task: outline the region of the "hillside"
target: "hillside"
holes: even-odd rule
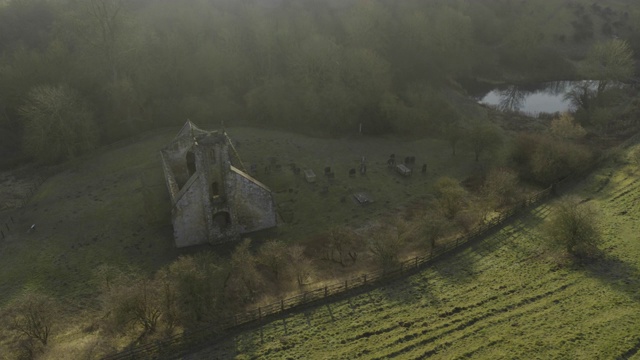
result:
[[[174,248],[170,218],[170,205],[157,151],[171,140],[177,129],[153,133],[134,143],[125,142],[98,151],[54,169],[24,207],[3,212],[0,216],[12,229],[0,243],[0,304],[7,302],[21,289],[38,288],[54,295],[72,299],[91,299],[95,292],[92,282],[92,270],[102,264],[136,268],[141,272],[151,273],[175,259],[178,255],[196,252],[208,247],[178,250]],[[429,139],[402,142],[397,140],[365,137],[348,139],[320,139],[287,133],[249,128],[234,128],[227,130],[236,143],[241,157],[247,165],[256,164],[258,170],[255,176],[274,190],[282,222],[277,229],[250,235],[253,239],[278,238],[283,240],[304,239],[313,236],[336,224],[362,224],[388,212],[428,196],[431,184],[437,176],[449,175],[461,178],[475,166],[472,154],[463,151],[452,159],[447,142]],[[411,178],[403,178],[387,168],[386,160],[392,152],[400,156],[416,155],[418,164],[428,163],[428,174],[417,173]],[[302,168],[314,169],[319,178],[316,184],[307,184],[301,176],[295,176],[288,165],[293,162]],[[362,207],[352,199],[356,191],[367,191],[375,202]],[[364,155],[368,166],[368,174],[349,177],[349,169],[357,168]],[[322,175],[325,166],[331,166],[336,178],[331,181]],[[274,160],[280,168],[265,175],[264,168]],[[17,191],[13,182],[7,180],[3,183],[7,191]],[[223,254],[229,252],[229,245],[213,249]],[[31,224],[36,224],[36,232],[27,232]]]
[[[639,167],[631,156],[622,163],[603,168],[579,185],[573,193],[600,208],[605,241],[601,248],[604,257],[583,267],[571,266],[548,249],[540,229],[553,208],[553,204],[542,205],[489,238],[437,263],[431,268],[407,279],[349,299],[327,304],[265,325],[261,329],[240,334],[227,342],[188,357],[192,359],[207,357],[234,358],[306,358],[310,356],[337,359],[376,359],[389,357],[446,359],[457,358],[526,359],[577,358],[616,358],[622,356],[638,357],[640,322],[640,243],[637,238],[640,194]]]

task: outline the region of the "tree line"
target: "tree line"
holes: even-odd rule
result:
[[[566,58],[565,41],[548,32],[541,22],[549,10],[537,3],[497,0],[479,2],[467,0],[447,1],[312,1],[202,0],[189,2],[134,0],[10,0],[0,6],[0,128],[6,134],[1,142],[11,149],[23,148],[27,156],[46,162],[61,161],[100,144],[155,127],[178,125],[188,118],[201,123],[236,125],[241,124],[338,135],[357,128],[360,123],[367,133],[439,134],[462,117],[455,102],[441,89],[454,87],[457,79],[473,76],[497,79],[508,77],[549,78],[574,76],[574,69]],[[632,32],[630,16],[610,9],[619,34]],[[557,30],[564,35],[577,32],[575,28]]]

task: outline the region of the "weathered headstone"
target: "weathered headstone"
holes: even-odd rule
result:
[[[307,169],[305,170],[304,171],[304,175],[307,182],[311,183],[315,183],[316,181],[316,176],[312,169]]]

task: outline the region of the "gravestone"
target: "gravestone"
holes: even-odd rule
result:
[[[312,169],[306,169],[305,171],[304,169],[304,174],[305,178],[308,183],[315,183],[316,181],[316,176]]]

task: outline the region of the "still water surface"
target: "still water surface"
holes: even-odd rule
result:
[[[497,107],[504,110],[518,111],[529,115],[536,116],[542,113],[552,113],[570,111],[575,110],[570,100],[567,99],[567,94],[574,88],[588,84],[589,88],[594,89],[597,87],[597,82],[575,81],[559,81],[538,84],[518,85],[507,85],[496,88],[482,95],[475,96],[480,103]]]

